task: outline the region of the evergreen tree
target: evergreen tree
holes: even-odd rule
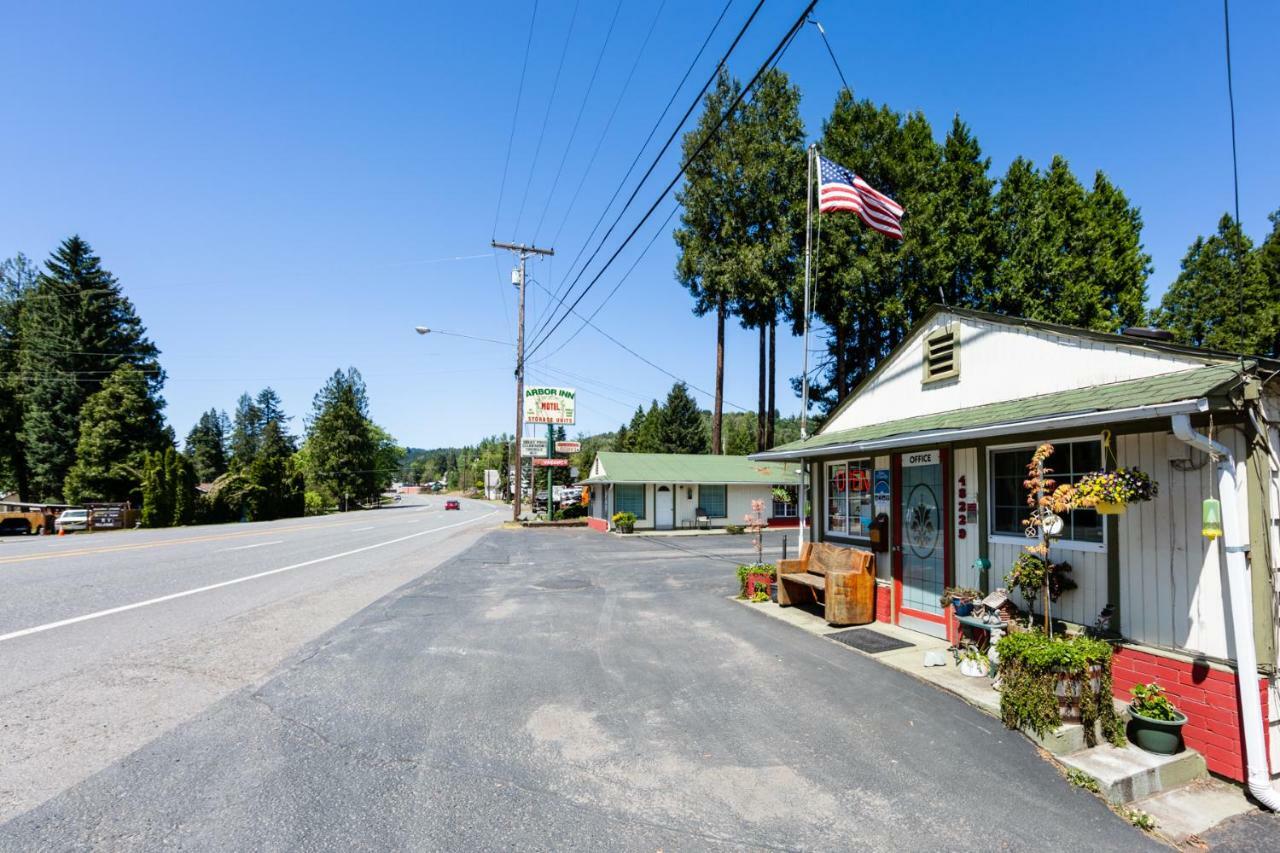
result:
[[[755,433],[755,425],[752,419],[744,415],[736,414],[726,418],[725,429],[725,444],[724,453],[730,455],[746,455],[756,451],[757,444]]]
[[[239,471],[247,470],[256,457],[264,424],[263,413],[253,398],[245,393],[238,398],[228,445],[230,453],[230,467]]]
[[[184,443],[185,453],[190,460],[197,482],[210,483],[228,469],[227,456],[227,438],[225,430],[226,416],[213,408],[201,415],[197,423],[188,434]]]
[[[175,454],[175,467],[174,472],[172,524],[185,526],[193,523],[195,515],[196,495],[195,488],[196,480],[192,463],[184,454]]]
[[[294,464],[292,445],[283,430],[280,419],[274,418],[267,421],[262,433],[258,453],[246,473],[248,479],[254,487],[248,516],[254,521],[300,516],[305,510],[305,480]]]
[[[76,459],[67,476],[63,491],[71,504],[89,500],[108,501],[138,500],[141,494],[145,454],[165,441],[162,419],[142,373],[131,365],[126,364],[115,371],[95,394],[89,397],[79,415],[79,438],[76,447]]]
[[[171,526],[173,519],[173,507],[170,501],[170,491],[166,477],[164,451],[157,451],[145,455],[141,521],[144,527],[154,528]]]
[[[664,452],[661,436],[662,411],[655,399],[648,410],[642,413],[638,410],[637,414],[639,421],[633,420],[632,434],[633,438],[632,451],[639,453],[659,453]]]
[[[1280,355],[1280,294],[1269,285],[1261,253],[1253,250],[1252,242],[1231,216],[1223,214],[1215,235],[1196,238],[1182,261],[1181,272],[1166,292],[1155,315],[1155,323],[1173,333],[1177,342],[1225,351],[1271,356]]]
[[[978,141],[957,114],[944,142],[939,172],[936,217],[940,247],[936,262],[942,297],[947,306],[980,307],[991,286],[991,279],[996,263],[995,228],[992,200],[994,182],[989,176],[990,158],[984,157]]]
[[[58,498],[75,458],[75,447],[80,431],[81,406],[123,365],[133,365],[144,378],[145,390],[157,412],[164,406],[159,391],[165,378],[157,360],[158,352],[114,276],[101,267],[101,261],[82,238],[74,236],[64,241],[46,263],[30,296],[38,310],[22,311],[18,369],[25,378],[20,397],[23,412],[19,439],[25,450],[33,497]]]
[[[677,195],[681,207],[681,224],[673,234],[680,252],[675,275],[694,297],[694,312],[698,317],[714,312],[716,317],[715,388],[712,421],[712,444],[719,447],[722,427],[725,348],[725,325],[731,305],[737,294],[738,276],[734,268],[748,217],[745,200],[740,197],[738,173],[743,165],[730,145],[738,116],[729,117],[716,135],[686,169],[684,183]],[[688,161],[710,134],[741,90],[739,82],[723,71],[717,79],[716,86],[705,96],[703,112],[696,127],[683,137],[683,158]],[[638,438],[634,420],[630,431],[634,442]]]
[[[35,290],[39,272],[24,254],[0,262],[0,431],[6,438],[0,453],[0,491],[15,489],[22,500],[28,498],[29,486],[25,448],[20,438],[23,411],[20,394],[25,383],[19,369],[19,346],[21,339],[22,312],[27,304],[27,296]]]
[[[657,426],[657,439],[663,453],[706,454],[710,449],[707,435],[697,404],[689,394],[685,383],[677,382],[673,386],[661,411]]]
[[[178,493],[180,489],[178,459],[179,455],[173,447],[168,447],[163,452],[163,464],[166,492],[166,502],[170,509],[170,525],[174,524],[177,515],[178,499]]]
[[[347,509],[349,500],[373,497],[377,494],[375,471],[377,445],[370,429],[366,389],[359,372],[353,367],[344,372],[338,369],[315,397],[307,438],[310,463],[314,468],[310,473],[315,482],[343,502],[343,510]]]

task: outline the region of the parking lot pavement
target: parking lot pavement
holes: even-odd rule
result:
[[[732,603],[739,550],[726,536],[679,540],[679,549],[653,538],[607,536],[584,530],[494,531],[459,556],[386,597],[312,643],[258,688],[241,691],[64,794],[0,827],[0,847],[240,849],[713,849],[717,848],[1135,850],[1156,846],[1090,795],[1069,786],[1024,738],[955,699],[839,646]]]

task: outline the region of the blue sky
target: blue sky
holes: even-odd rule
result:
[[[335,368],[356,365],[368,381],[374,417],[406,444],[459,444],[513,428],[512,349],[495,344],[411,333],[417,323],[483,337],[511,339],[514,308],[509,256],[490,257],[489,238],[555,242],[556,258],[530,265],[534,280],[556,287],[724,3],[623,1],[560,181],[551,188],[615,5],[614,0],[580,3],[554,100],[548,100],[574,12],[573,0],[541,0],[503,205],[497,203],[531,8],[527,3],[341,4],[5,3],[0,73],[7,123],[0,140],[0,256],[23,251],[40,261],[71,232],[86,237],[121,280],[164,355],[169,417],[180,437],[209,406],[231,409],[240,391],[275,386],[299,429],[314,392]],[[1034,4],[958,3],[853,4],[826,0],[817,11],[856,93],[904,110],[922,109],[941,135],[956,111],[972,126],[998,175],[1020,153],[1041,164],[1061,152],[1085,182],[1101,168],[1142,208],[1156,302],[1195,235],[1211,231],[1232,202],[1221,8],[1215,2]],[[1280,206],[1280,103],[1274,36],[1280,29],[1280,3],[1234,0],[1232,14],[1242,219],[1255,240],[1268,232],[1267,213]],[[675,254],[669,224],[595,320],[601,328],[665,368],[706,389],[713,384],[714,323],[690,314],[691,301],[672,276]],[[579,388],[579,429],[611,430],[642,402],[664,395],[672,381],[588,328],[550,361],[530,365],[530,379]],[[840,83],[815,31],[808,27],[781,63],[803,89],[805,126],[816,135]],[[796,0],[770,0],[730,65],[747,78],[805,4]],[[755,406],[754,333],[733,329],[728,342],[727,400]],[[751,7],[737,0],[676,106],[682,112]],[[582,304],[592,310],[633,262],[674,203],[668,200]],[[623,222],[628,230],[677,168],[668,156]],[[568,205],[610,113],[620,106],[575,206]],[[799,374],[800,345],[788,337],[779,346],[780,373]],[[530,286],[531,327],[546,317],[549,299]],[[781,409],[798,410],[784,376],[778,385]],[[621,99],[624,78],[638,55],[635,77]],[[543,354],[568,337],[570,321]]]

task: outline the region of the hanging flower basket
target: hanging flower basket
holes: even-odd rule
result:
[[[1076,485],[1076,506],[1083,508],[1092,508],[1103,515],[1117,515],[1124,512],[1128,504],[1152,500],[1158,493],[1158,484],[1147,474],[1136,467],[1119,467],[1114,470],[1093,472],[1085,475]]]

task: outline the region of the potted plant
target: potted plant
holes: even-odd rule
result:
[[[1131,689],[1132,700],[1128,708],[1132,719],[1129,725],[1129,733],[1132,741],[1139,747],[1149,752],[1164,755],[1171,755],[1179,751],[1182,745],[1181,729],[1188,720],[1164,694],[1163,689],[1156,683],[1134,685]]]
[[[776,578],[776,568],[774,564],[742,564],[738,566],[737,572],[740,588],[740,598],[748,598],[755,602],[764,601],[770,598]]]
[[[944,609],[949,606],[953,608],[955,615],[959,617],[965,617],[971,615],[975,602],[982,598],[982,593],[977,589],[958,587],[947,587],[940,599],[940,606]]]
[[[634,532],[634,526],[637,518],[634,513],[627,511],[622,511],[612,515],[612,521],[616,528],[620,533],[629,534]]]
[[[1095,509],[1099,514],[1110,515],[1123,513],[1129,503],[1149,501],[1158,494],[1158,484],[1137,467],[1118,467],[1112,471],[1102,471],[1086,474],[1076,485],[1076,502],[1079,507]]]

